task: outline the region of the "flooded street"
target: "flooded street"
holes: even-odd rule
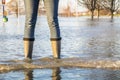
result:
[[[37,21],[35,37],[36,37],[33,53],[33,64],[40,65],[41,65],[42,69],[37,69],[37,66],[36,66],[30,70],[25,69],[25,67],[17,71],[3,72],[0,71],[1,72],[0,76],[0,80],[14,80],[26,80],[118,80],[120,79],[119,75],[120,75],[120,24],[119,18],[115,17],[115,19],[111,23],[110,18],[106,17],[105,17],[92,21],[87,17],[59,17],[59,22],[61,30],[62,39],[62,43],[61,54],[62,60],[59,60],[61,64],[57,65],[56,66],[56,61],[52,63],[52,60],[50,61],[44,61],[47,60],[43,58],[52,58],[52,54],[51,47],[49,39],[50,35],[49,34],[49,28],[45,16],[40,16]],[[0,22],[0,64],[2,65],[0,69],[5,68],[4,65],[9,67],[8,63],[13,65],[12,66],[23,64],[24,55],[23,50],[23,41],[24,23],[25,19],[24,16],[20,16],[19,19],[15,18],[16,17],[8,16],[9,20],[7,23],[3,23],[1,20]],[[43,59],[43,63],[41,60],[38,59]],[[51,68],[50,65],[54,65]],[[111,68],[109,69],[103,69],[105,68]],[[117,70],[116,70],[112,68],[117,68]],[[47,62],[51,62],[51,63],[47,63]],[[47,66],[46,68],[43,66]]]

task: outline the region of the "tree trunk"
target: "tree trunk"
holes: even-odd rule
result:
[[[112,0],[111,3],[111,20],[113,20],[113,19],[114,13],[113,15],[114,11],[115,0]]]
[[[91,20],[95,19],[94,18],[94,10],[92,10],[91,13]]]
[[[100,6],[98,6],[98,13],[97,14],[99,20],[100,14]]]
[[[113,12],[114,13],[115,12],[111,11],[111,20],[113,20],[114,16]]]

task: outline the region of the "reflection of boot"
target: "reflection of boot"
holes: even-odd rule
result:
[[[33,80],[33,71],[31,70],[27,70],[23,73],[25,74],[25,79],[23,80]]]
[[[33,45],[34,41],[24,41],[24,54],[26,59],[29,58],[27,59],[32,59],[32,57]]]
[[[60,71],[61,73],[60,68],[53,68],[52,71],[52,80],[61,80]]]
[[[61,40],[51,40],[52,49],[53,53],[53,57],[59,59],[60,58],[61,46]]]

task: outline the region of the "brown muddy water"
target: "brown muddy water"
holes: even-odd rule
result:
[[[23,61],[24,57],[23,50],[23,41],[22,41],[24,29],[24,23],[25,19],[24,16],[20,16],[19,19],[16,18],[12,16],[9,16],[9,21],[6,23],[2,23],[4,22],[0,21],[0,52],[0,80],[118,80],[120,79],[119,74],[120,76],[120,26],[119,17],[115,17],[115,19],[111,23],[110,18],[106,17],[100,18],[99,20],[95,19],[96,20],[92,21],[87,17],[59,17],[62,39],[61,58],[60,60],[52,59],[52,53],[50,45],[49,36],[49,30],[47,22],[45,16],[38,17],[38,19],[36,27],[36,35],[35,33],[36,39],[33,54],[33,61],[29,62],[25,62]]]

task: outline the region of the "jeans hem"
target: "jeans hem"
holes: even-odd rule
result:
[[[51,41],[59,41],[63,38],[59,37],[61,38],[50,38]]]
[[[34,41],[36,39],[34,38],[23,38],[24,41]]]

